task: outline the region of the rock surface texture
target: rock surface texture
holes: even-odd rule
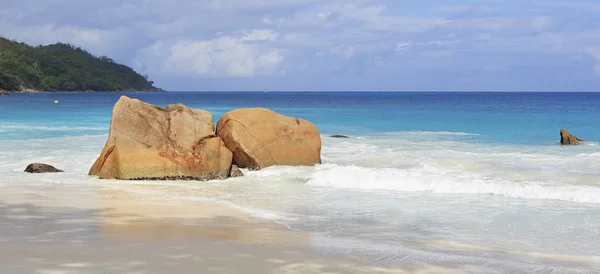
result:
[[[560,132],[561,139],[560,141],[562,145],[576,145],[582,143],[580,142],[584,142],[585,141],[569,133],[564,129],[561,129]]]
[[[174,179],[195,180],[223,179],[228,178],[232,163],[232,153],[225,146],[222,140],[214,134],[214,127],[212,114],[208,111],[191,109],[181,104],[172,105],[162,108],[142,102],[138,100],[122,96],[114,107],[111,120],[109,137],[101,154],[89,171],[89,175],[94,175],[104,179],[157,180]]]
[[[268,109],[260,108],[248,108],[246,109],[237,109],[227,113],[218,121],[216,134],[223,140],[225,144],[233,153],[233,162],[241,168],[247,168],[254,170],[276,165],[293,166],[308,166],[321,163],[321,139],[317,127],[313,124],[305,120],[282,115]]]
[[[232,165],[232,166],[229,177],[240,177],[244,175],[242,171],[241,171],[237,165]]]
[[[30,173],[54,173],[63,172],[63,170],[60,170],[51,165],[40,163],[33,163],[28,165],[24,171]]]

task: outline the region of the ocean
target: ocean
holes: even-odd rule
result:
[[[244,177],[212,182],[168,181],[131,181],[99,180],[86,174],[100,153],[106,140],[113,106],[122,93],[23,93],[0,97],[0,189],[21,188],[83,191],[99,184],[117,188],[140,189],[167,201],[190,200],[208,200],[239,208],[257,217],[272,220],[293,230],[309,232],[313,235],[311,245],[320,252],[371,256],[379,264],[436,263],[483,265],[502,272],[575,273],[591,273],[600,269],[600,93],[495,93],[419,92],[409,93],[349,92],[168,92],[164,93],[125,93],[130,97],[161,106],[174,103],[211,111],[216,120],[227,111],[245,107],[266,107],[283,114],[309,120],[319,128],[323,141],[322,164],[314,167],[273,167],[258,171],[247,171]],[[66,171],[59,174],[25,174],[24,167],[33,162],[48,163]],[[588,142],[579,146],[560,146],[559,131],[562,127]],[[348,135],[348,139],[328,138],[332,134]]]

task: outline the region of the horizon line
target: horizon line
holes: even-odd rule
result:
[[[512,90],[508,91],[502,90],[482,91],[470,90],[431,90],[421,91],[399,90],[282,90],[270,91],[248,90],[166,90],[163,92],[178,92],[182,93],[189,92],[215,92],[222,93],[233,92],[264,93],[284,93],[288,92],[305,93],[327,93],[325,92],[334,93],[368,93],[372,92],[387,93],[442,93],[446,92],[463,93],[598,93],[600,90],[574,90],[570,91],[548,90],[538,90],[534,91],[526,90]]]

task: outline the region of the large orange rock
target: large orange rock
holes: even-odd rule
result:
[[[218,121],[216,134],[224,141],[226,146],[233,152],[233,162],[242,168],[259,169],[275,165],[298,166],[308,166],[321,163],[321,139],[317,127],[313,124],[305,120],[281,115],[271,110],[263,108],[252,108],[248,109],[238,109],[227,113]]]
[[[560,129],[561,143],[563,145],[575,145],[579,144],[585,141],[573,135],[569,133],[564,129]]]
[[[89,174],[98,176],[102,178],[159,180],[164,179],[180,179],[199,180],[222,179],[228,178],[232,163],[232,153],[224,145],[223,141],[218,137],[214,135],[214,127],[212,114],[206,111],[190,109],[181,104],[169,105],[165,109],[137,100],[122,96],[115,105],[113,110],[109,136],[101,155],[90,169]]]

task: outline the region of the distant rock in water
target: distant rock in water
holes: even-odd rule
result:
[[[335,134],[336,135],[331,135],[328,137],[333,138],[349,138],[348,136]]]
[[[229,177],[240,177],[244,175],[242,171],[241,171],[237,165],[232,165]]]
[[[232,153],[225,146],[221,138],[214,135],[213,115],[209,111],[191,109],[181,104],[171,105],[163,108],[145,103],[139,100],[122,96],[115,105],[112,114],[109,137],[101,154],[89,171],[89,175],[95,175],[104,179],[109,178],[135,180],[199,180],[224,179],[229,177],[232,163]]]
[[[60,170],[51,165],[40,163],[33,163],[28,165],[24,171],[30,173],[54,173],[65,172],[62,170]]]
[[[9,92],[5,91],[0,91],[0,96],[10,95],[9,94]]]
[[[216,134],[223,140],[225,144],[233,153],[234,163],[240,167],[254,170],[276,165],[297,166],[309,166],[321,163],[321,139],[317,127],[313,124],[305,120],[282,115],[266,108],[250,108],[248,109],[237,109],[227,113],[218,121]]]
[[[561,141],[560,141],[562,145],[577,145],[585,141],[569,133],[564,129],[561,129],[560,131]]]

